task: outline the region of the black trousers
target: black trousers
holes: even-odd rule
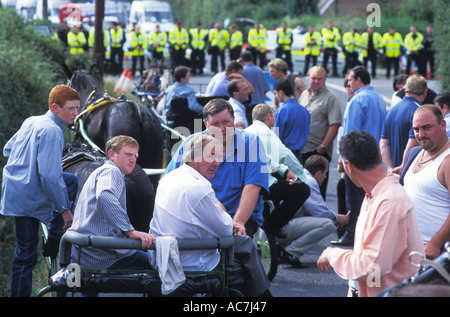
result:
[[[222,70],[223,72],[225,69],[225,54],[224,50],[220,50],[219,47],[215,46],[212,46],[210,50],[211,50],[211,71],[212,73],[216,73],[220,70],[218,69],[219,61],[219,57]]]
[[[399,73],[399,57],[387,57],[385,58],[386,64],[386,78],[389,78],[390,76],[390,72],[393,65],[393,75],[394,77],[398,75]]]
[[[203,73],[203,69],[205,62],[205,52],[204,50],[192,49],[191,56],[191,71],[193,75],[197,74],[201,74]]]
[[[288,70],[291,72],[293,72],[293,65],[292,61],[291,50],[284,50],[280,48],[277,48],[276,55],[277,58],[281,58],[282,59],[286,62],[288,66]]]
[[[270,215],[265,216],[264,221],[264,226],[274,231],[278,231],[288,223],[293,217],[310,195],[310,187],[305,183],[291,183],[285,180],[278,180],[277,182],[270,186],[270,193],[266,199],[270,199],[275,204],[275,208]]]
[[[140,68],[139,67],[140,73],[140,75],[142,78],[144,70],[145,69],[144,64],[145,56],[143,55],[140,56],[132,56],[132,76],[134,76],[136,71],[137,63],[139,60],[139,64]]]
[[[330,73],[330,71],[328,67],[328,61],[331,56],[333,69],[333,74],[334,76],[338,75],[337,68],[337,50],[334,48],[325,48],[324,51],[323,63],[323,67],[327,70],[328,73]]]
[[[260,295],[267,291],[270,286],[270,282],[261,263],[260,258],[253,240],[249,236],[235,235],[234,238],[234,252],[232,267],[229,276],[230,287],[242,290],[245,296],[255,297]]]

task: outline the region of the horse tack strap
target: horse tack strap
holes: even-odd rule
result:
[[[75,125],[76,123],[80,117],[84,116],[86,113],[90,113],[94,111],[96,109],[107,104],[116,102],[118,101],[114,99],[110,99],[100,98],[100,99],[96,101],[92,104],[90,105],[75,118],[74,123]]]
[[[433,267],[449,284],[450,282],[450,274],[439,264],[434,261],[430,260],[429,260],[419,252],[414,251],[412,252],[411,252],[409,256],[410,262],[413,266],[415,266],[419,268],[423,267],[425,268],[429,267]],[[412,256],[416,256],[416,255],[422,258],[421,259],[420,263],[416,263],[412,260]]]

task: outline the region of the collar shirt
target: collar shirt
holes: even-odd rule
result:
[[[305,108],[298,103],[297,99],[292,98],[285,101],[281,107],[277,111],[275,115],[275,125],[279,130],[279,136],[282,141],[289,149],[301,151],[304,147],[310,131],[310,125],[311,115]]]
[[[251,184],[260,186],[262,190],[269,192],[265,151],[261,142],[257,136],[240,129],[234,128],[234,143],[230,145],[226,153],[213,178],[209,180],[218,200],[224,205],[228,213],[233,217],[237,210],[239,205],[243,188],[247,185]],[[168,165],[162,177],[171,171],[181,166],[185,146],[189,139],[198,134],[198,133],[191,135],[181,144]],[[254,211],[250,217],[261,227],[263,220],[262,214],[263,208],[263,198],[261,193],[257,201]],[[199,133],[206,133],[205,131]]]
[[[375,91],[374,87],[368,86],[361,88],[355,92],[355,94],[350,101],[344,125],[344,135],[351,131],[358,130],[362,130],[372,135],[376,140],[378,145],[379,144],[386,115],[386,104],[380,94]]]
[[[208,85],[205,92],[205,96],[229,96],[228,89],[227,87],[230,80],[229,80],[228,76],[226,76],[225,72],[221,72],[217,74],[211,79],[211,80]]]
[[[265,103],[266,95],[267,92],[270,91],[270,87],[264,73],[261,68],[257,66],[253,63],[248,64],[244,65],[242,74],[244,78],[248,80],[255,90],[255,93],[251,95],[251,104],[256,105],[261,103]]]
[[[168,88],[166,92],[164,109],[166,113],[166,116],[170,116],[171,107],[170,106],[171,101],[175,98],[183,98],[187,99],[188,107],[190,110],[195,112],[199,115],[202,115],[203,111],[203,107],[199,104],[196,98],[196,91],[191,87],[185,83],[175,82],[172,86]]]
[[[246,129],[248,126],[248,122],[246,114],[246,107],[241,103],[235,99],[230,97],[228,101],[231,105],[234,111],[234,121],[237,122],[241,122],[244,126]]]
[[[409,261],[409,254],[413,251],[424,253],[424,249],[413,205],[404,189],[398,182],[398,176],[391,176],[381,180],[365,198],[362,205],[355,232],[355,242],[353,250],[338,248],[327,248],[325,251],[332,267],[341,278],[358,281],[359,297],[375,297],[384,289],[393,285],[399,284],[405,279],[414,275],[417,270]]]
[[[308,216],[327,218],[331,219],[337,225],[337,217],[334,211],[329,209],[321,194],[319,185],[313,175],[307,170],[305,170],[306,178],[305,182],[310,188],[310,194],[308,198],[303,205],[299,210],[295,216],[295,217]]]
[[[122,171],[111,161],[106,161],[104,164],[91,173],[84,185],[80,193],[74,213],[73,223],[71,227],[68,231],[73,231],[85,235],[115,237],[126,238],[125,232],[134,230],[127,215],[126,202],[125,176]],[[87,247],[82,249],[82,253],[80,266],[86,269],[102,269],[107,268],[124,257],[134,254],[137,250],[130,250],[96,249]],[[72,260],[76,260],[78,255],[77,247],[72,247]]]
[[[233,221],[229,214],[220,208],[210,182],[193,168],[185,164],[167,174],[159,183],[156,195],[154,212],[150,227],[150,233],[160,236],[169,236],[177,238],[215,238],[232,235]],[[220,255],[219,250],[190,250],[188,251],[180,251],[180,261],[184,270],[191,271],[211,271],[219,263]]]
[[[382,132],[381,139],[387,139],[389,142],[390,153],[393,166],[400,166],[403,160],[404,151],[409,139],[415,139],[414,132],[412,125],[412,121],[414,113],[421,105],[414,97],[405,96],[395,107],[390,109],[386,116]]]
[[[269,187],[277,182],[277,178],[272,175],[272,173],[276,173],[282,177],[289,168],[299,179],[305,182],[306,178],[303,167],[296,157],[281,141],[273,130],[269,128],[266,124],[256,119],[245,131],[257,135],[263,144],[266,153],[267,163],[269,170],[268,176],[269,180]]]
[[[8,161],[3,170],[1,206],[0,212],[5,215],[33,217],[46,224],[50,221],[53,210],[60,212],[70,209],[71,205],[63,178],[63,173],[61,160],[64,143],[63,131],[65,127],[63,122],[50,110],[44,115],[31,117],[25,120],[18,132],[8,141],[4,148],[3,156],[8,157]]]
[[[324,140],[330,126],[337,124],[341,124],[342,120],[342,112],[340,100],[337,96],[326,87],[322,87],[315,95],[311,95],[311,89],[308,89],[303,92],[299,99],[300,104],[304,106],[309,112],[311,116],[310,132],[304,148],[304,152],[313,152],[320,143]],[[333,150],[333,142],[327,148],[327,154],[332,158]]]

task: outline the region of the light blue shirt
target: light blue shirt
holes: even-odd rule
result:
[[[217,74],[212,78],[207,87],[205,93],[206,96],[218,96],[220,97],[225,96],[229,96],[228,89],[228,84],[230,80],[229,79],[225,72],[222,72]]]
[[[310,188],[310,194],[308,198],[295,216],[296,217],[306,216],[310,216],[328,218],[332,220],[336,225],[337,221],[337,217],[334,211],[330,210],[324,200],[321,194],[319,185],[313,175],[309,171],[305,169],[306,179],[306,183]]]
[[[283,104],[277,111],[275,115],[275,125],[279,130],[279,137],[286,146],[291,150],[296,150],[301,151],[305,145],[310,131],[310,124],[311,116],[308,110],[298,103],[297,99],[293,98],[286,100]]]
[[[231,105],[233,109],[234,113],[234,122],[241,122],[244,126],[246,129],[248,126],[248,122],[246,114],[246,107],[242,104],[236,100],[232,98],[231,97],[228,101]]]
[[[31,117],[25,120],[18,132],[12,137],[4,147],[3,155],[9,159],[3,170],[1,206],[0,213],[9,216],[22,216],[33,217],[46,224],[50,221],[53,210],[60,212],[70,209],[71,205],[63,178],[62,161],[62,155],[64,144],[63,132],[65,128],[64,123],[50,110],[44,115]]]
[[[73,231],[84,235],[93,236],[101,236],[127,238],[124,232],[134,230],[127,215],[126,202],[125,174],[111,161],[106,161],[104,164],[92,172],[86,181],[80,193],[74,213],[73,223],[69,231]],[[133,255],[136,251],[127,249],[121,250],[88,248],[82,248],[82,253],[80,267],[87,269],[105,269],[124,257]],[[72,250],[72,260],[76,261],[78,254],[77,248],[75,246]]]
[[[343,135],[345,135],[351,131],[362,130],[372,135],[376,140],[378,145],[379,144],[383,128],[386,115],[386,104],[381,95],[377,93],[373,87],[369,86],[365,86],[356,91],[348,106],[348,112],[345,119]]]
[[[253,87],[255,89],[255,93],[251,95],[251,105],[256,105],[261,103],[265,103],[265,97],[267,92],[271,89],[267,81],[264,73],[261,68],[252,63],[244,65],[242,74],[248,81]]]
[[[269,187],[278,181],[271,173],[278,173],[282,178],[289,168],[298,178],[304,182],[306,182],[306,178],[303,167],[296,157],[281,141],[273,130],[268,127],[265,123],[258,120],[255,120],[245,131],[256,134],[264,145],[269,171],[268,178],[269,176]]]
[[[261,142],[257,136],[240,129],[235,129],[234,144],[229,147],[213,178],[209,180],[216,195],[219,200],[225,207],[228,213],[233,217],[237,210],[239,205],[243,188],[247,185],[251,184],[260,186],[264,190],[269,192],[265,151]],[[200,133],[207,133],[204,131],[189,136],[180,146],[167,167],[162,177],[171,171],[182,165],[182,160],[185,146],[189,139]],[[263,222],[262,212],[263,210],[263,198],[261,192],[251,217],[260,227]]]
[[[448,137],[450,137],[450,113],[448,114],[444,117],[444,119],[446,123],[446,132]]]
[[[170,115],[170,109],[171,111],[170,104],[173,98],[183,98],[187,99],[188,107],[190,110],[195,112],[201,116],[203,112],[203,107],[199,104],[196,98],[196,92],[193,88],[188,85],[184,83],[179,82],[175,82],[174,84],[167,89],[165,99],[164,109],[166,113],[166,116]]]

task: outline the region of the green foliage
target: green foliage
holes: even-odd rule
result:
[[[64,52],[60,41],[34,33],[33,25],[27,25],[18,17],[14,11],[0,8],[0,45],[0,86],[2,90],[0,97],[0,149],[4,146],[7,140],[17,131],[24,119],[30,116],[44,113],[48,107],[47,102],[49,90],[57,83],[64,83],[65,78],[62,72],[61,64],[64,59]],[[2,167],[6,161],[2,156],[0,161]]]
[[[448,4],[448,0],[434,0],[432,8],[435,13],[434,18],[433,24],[435,45],[437,52],[436,60],[437,72],[437,77],[441,79],[441,88],[444,90],[450,90],[450,57],[448,52],[450,51],[450,26],[448,22],[448,18],[450,11]]]

